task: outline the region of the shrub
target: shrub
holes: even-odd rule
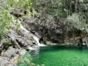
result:
[[[76,13],[73,13],[72,16],[68,16],[65,23],[69,26],[71,26],[69,28],[73,29],[73,28],[84,31],[88,32],[87,27],[88,29],[88,25],[85,20],[86,19],[82,19],[84,18],[80,15]]]
[[[10,26],[11,18],[9,14],[8,10],[5,6],[5,8],[0,9],[0,38],[4,37],[2,36],[5,35],[6,31],[7,32],[11,25]]]

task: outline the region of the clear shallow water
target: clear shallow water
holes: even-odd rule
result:
[[[25,59],[30,59],[31,56],[30,53],[26,52],[26,54],[18,60],[17,66],[29,66],[29,65],[26,61],[25,63]]]
[[[45,64],[45,66],[88,66],[88,50],[83,50],[85,49],[70,47],[72,48],[64,47],[44,47],[46,48],[42,47],[40,50],[40,54],[35,56],[33,56],[33,60],[34,58],[33,62],[37,64]]]

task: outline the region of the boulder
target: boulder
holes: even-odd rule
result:
[[[17,66],[17,65],[9,61],[8,58],[4,57],[1,57],[0,55],[0,66]]]

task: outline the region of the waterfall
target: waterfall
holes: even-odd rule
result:
[[[16,21],[12,15],[12,23],[11,24],[16,28],[19,28],[15,25],[17,25],[18,23],[20,31],[19,32],[19,33],[22,38],[24,44],[26,44],[25,48],[28,49],[29,52],[35,54],[33,55],[38,55],[39,54],[39,50],[41,46],[47,46],[43,44],[40,44],[39,39],[37,35],[32,33],[25,28],[22,24],[20,19],[17,20]],[[36,44],[32,46],[30,46],[30,42],[31,37],[34,39],[33,42],[35,39],[36,43]],[[19,53],[22,55],[26,54],[25,53],[25,50],[21,50],[23,51]],[[19,39],[20,39],[20,38],[19,37]],[[24,39],[25,39],[25,40],[24,41]],[[26,40],[27,40],[27,41],[26,42]],[[27,45],[27,43],[28,43],[28,44]]]
[[[20,20],[18,20],[18,22],[20,26],[21,30],[23,30],[24,35],[28,35],[29,33],[29,31],[25,28],[23,27]]]
[[[37,44],[39,47],[43,46],[47,46],[46,45],[42,44],[39,43],[39,38],[36,36],[32,34],[33,38],[36,40]]]
[[[22,34],[23,32],[24,36],[28,36],[29,32],[31,34],[34,39],[37,43],[37,46],[34,46],[34,48],[29,46],[28,48],[31,50],[35,50],[33,49],[35,48],[43,46],[47,46],[43,44],[40,44],[39,42],[39,38],[35,35],[33,34],[25,28],[23,27],[20,20],[18,20],[18,22],[22,31]]]

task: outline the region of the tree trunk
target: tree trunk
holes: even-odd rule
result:
[[[77,13],[78,12],[79,4],[79,0],[75,0],[75,12]]]

